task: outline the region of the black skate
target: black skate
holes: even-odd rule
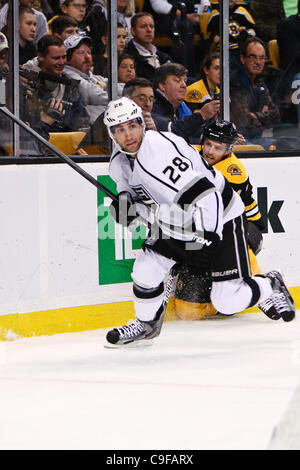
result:
[[[263,302],[257,305],[267,316],[273,320],[277,320],[281,318],[286,322],[292,321],[295,316],[295,305],[281,274],[277,271],[271,271],[264,276],[267,277],[271,280],[273,292],[273,294]]]
[[[162,326],[163,318],[158,319],[160,320],[155,321],[143,322],[137,319],[131,320],[125,325],[121,327],[114,328],[108,332],[106,337],[107,341],[111,344],[118,345],[125,345],[142,340],[146,340],[151,339],[159,335]]]

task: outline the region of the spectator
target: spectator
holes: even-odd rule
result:
[[[285,17],[283,5],[283,0],[269,0],[265,1],[259,0],[251,0],[249,10],[252,15],[255,22],[255,27],[257,36],[265,42],[272,40],[277,38],[277,26]]]
[[[293,91],[293,81],[299,78],[294,76],[300,72],[300,15],[300,0],[298,3],[298,14],[290,16],[281,22],[278,27],[278,33],[277,37],[279,50],[280,62],[280,67],[283,71],[284,75],[281,86],[281,96],[282,100],[289,102],[291,101],[291,95]]]
[[[90,38],[73,35],[68,38],[64,43],[67,53],[67,64],[64,69],[65,75],[75,80],[79,83],[79,90],[82,100],[86,106],[87,111],[90,119],[90,124],[93,124],[94,122],[104,110],[108,103],[108,95],[106,90],[107,86],[107,79],[92,73],[92,64],[93,66],[91,46],[92,43]],[[121,95],[123,87],[119,86],[119,97]]]
[[[33,6],[34,6],[36,10],[43,13],[47,19],[48,20],[50,20],[54,15],[55,14],[50,4],[50,0],[49,1],[48,3],[48,0],[35,0]]]
[[[4,34],[0,32],[0,74],[6,76],[7,76],[8,72],[8,52],[9,48],[7,39],[5,35]]]
[[[219,83],[220,85],[220,55],[217,51],[215,53],[206,55],[204,59],[201,67],[200,76],[201,78],[187,87],[187,91],[185,100],[187,104],[194,112],[201,109],[202,105],[208,100],[212,100],[218,96],[220,92]]]
[[[146,78],[152,81],[154,76],[155,70],[162,64],[172,61],[171,57],[167,54],[159,50],[152,44],[155,34],[154,20],[152,14],[142,12],[137,14],[132,18],[131,25],[131,31],[133,38],[126,46],[124,51],[134,57],[136,65],[136,72],[137,76]]]
[[[103,53],[99,54],[94,54],[94,73],[100,75],[104,77],[108,77],[108,38],[107,29],[106,27],[101,36],[101,40],[105,49]],[[127,36],[127,32],[122,24],[118,23],[117,26],[117,50],[119,56],[124,52],[124,50],[126,44]]]
[[[23,67],[27,70],[38,72],[46,72],[47,78],[37,74],[36,82],[34,85],[37,91],[37,97],[44,102],[47,102],[53,98],[62,102],[65,112],[63,118],[60,122],[56,122],[53,126],[52,132],[66,131],[75,131],[89,126],[89,117],[80,95],[78,82],[67,76],[64,72],[67,58],[66,49],[63,41],[58,36],[48,35],[42,38],[38,44],[38,51],[37,60],[28,61]]]
[[[241,49],[240,64],[239,68],[232,73],[231,80],[230,94],[231,102],[231,119],[246,139],[246,144],[259,144],[267,148],[273,142],[272,138],[263,136],[264,131],[268,129],[272,129],[274,125],[278,123],[280,118],[278,107],[273,102],[268,89],[260,75],[262,73],[266,59],[267,59],[264,44],[258,37],[248,39],[243,45]]]
[[[172,31],[171,25],[176,16],[180,22],[181,11],[177,5],[179,2],[170,1],[166,0],[145,0],[143,10],[152,14],[155,22],[156,33],[159,35],[170,35]],[[207,11],[210,6],[210,2],[207,0],[203,0],[195,1],[191,0],[187,0],[183,3],[185,3],[187,7],[187,19],[191,25],[199,24],[199,12],[194,13],[194,5],[199,4],[202,11]],[[181,24],[179,22],[178,26]]]
[[[117,22],[123,25],[126,30],[129,36],[130,33],[131,20],[135,13],[135,0],[117,0]],[[107,21],[107,0],[94,0],[92,3],[91,14],[94,14],[94,7],[100,6],[104,15]]]
[[[133,58],[133,57],[128,54],[121,54],[121,55],[118,60],[118,82],[121,83],[126,83],[130,80],[134,78],[135,78],[136,74],[135,67],[135,62]]]
[[[36,29],[37,22],[35,13],[33,9],[22,5],[19,9],[19,64],[21,65],[36,56],[37,50],[34,41]]]
[[[218,117],[220,109],[220,104],[219,100],[214,100],[204,105],[198,113],[193,114],[184,101],[186,93],[187,70],[182,64],[168,63],[157,68],[153,82],[155,101],[153,108],[152,116],[158,130],[163,131],[170,131],[182,136],[191,143],[198,143],[201,132],[205,122]]]
[[[87,5],[86,0],[59,0],[60,4],[60,8],[62,13],[62,15],[66,15],[72,18],[77,22],[80,35],[89,35],[90,29],[86,24],[84,20],[86,15]],[[55,15],[48,23],[49,27],[51,34],[52,32],[52,22],[57,19],[59,15]]]
[[[229,39],[230,61],[231,67],[235,67],[238,63],[239,50],[239,46],[249,37],[255,36],[255,22],[248,10],[244,7],[237,4],[237,0],[229,0]],[[213,10],[207,26],[207,32],[209,33],[210,47],[210,52],[212,52],[220,50],[220,42],[219,19],[220,18],[219,11],[217,9]]]
[[[144,78],[137,77],[128,81],[124,86],[122,96],[125,96],[133,100],[137,105],[141,107],[143,113],[144,121],[146,126],[146,130],[157,130],[153,119],[151,113],[153,108],[154,98],[154,91],[151,82]]]
[[[49,31],[46,17],[43,13],[33,8],[34,12],[36,16],[36,30],[35,34],[34,43],[37,44],[40,38],[49,33]],[[9,2],[3,5],[0,11],[0,30],[7,26],[7,16],[10,12],[9,7]],[[24,6],[32,8],[33,4],[34,4],[34,0],[19,0],[19,7]],[[4,33],[7,28],[5,29]]]
[[[53,20],[51,24],[51,28],[52,34],[57,36],[59,37],[64,41],[70,36],[75,34],[79,34],[79,29],[77,21],[73,18],[69,16],[65,15],[61,15],[59,16],[58,16]]]

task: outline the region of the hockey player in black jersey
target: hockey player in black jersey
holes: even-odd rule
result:
[[[103,119],[116,146],[111,158],[109,172],[117,186],[118,200],[111,203],[111,212],[116,221],[125,226],[131,224],[135,217],[141,216],[151,223],[150,231],[141,251],[134,264],[132,275],[133,283],[133,294],[136,318],[126,325],[110,330],[107,334],[107,342],[119,345],[152,338],[160,333],[165,312],[164,281],[170,270],[177,264],[183,263],[211,270],[212,278],[211,299],[216,309],[224,314],[231,314],[273,297],[273,306],[286,321],[294,319],[295,306],[281,278],[274,272],[259,276],[252,276],[249,264],[243,202],[220,172],[208,165],[195,148],[187,144],[184,139],[168,132],[145,131],[142,110],[131,100],[125,97],[109,103]]]

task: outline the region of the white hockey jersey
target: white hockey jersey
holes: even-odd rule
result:
[[[188,144],[184,139],[168,132],[158,132],[150,130],[146,133],[135,159],[116,149],[111,156],[109,171],[110,176],[116,183],[118,192],[126,191],[130,192],[134,199],[148,206],[155,214],[155,219],[162,232],[168,237],[184,241],[190,241],[204,234],[204,230],[215,233],[221,238],[223,225],[230,220],[242,214],[245,210],[244,205],[239,195],[233,191],[230,185],[219,171],[214,169],[207,164],[196,149]]]

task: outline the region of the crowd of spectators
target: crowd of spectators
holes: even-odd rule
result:
[[[204,126],[220,115],[220,51],[219,6],[216,0],[185,0],[184,4],[173,0],[117,0],[118,96],[130,96],[143,108],[147,128],[175,132],[191,143],[198,143]],[[86,133],[99,121],[108,102],[109,53],[108,42],[107,0],[19,0],[20,117],[49,140],[50,133],[82,131]],[[297,139],[300,110],[298,89],[300,82],[300,0],[229,0],[230,111],[231,119],[236,125],[240,135],[239,144],[254,144],[266,149],[281,148],[289,132]],[[0,5],[0,71],[4,77],[9,74],[8,53],[11,42],[8,19],[10,14],[9,2],[3,0]],[[275,40],[281,62],[275,66],[271,61],[269,46]],[[193,61],[187,61],[187,56],[193,56]]]

